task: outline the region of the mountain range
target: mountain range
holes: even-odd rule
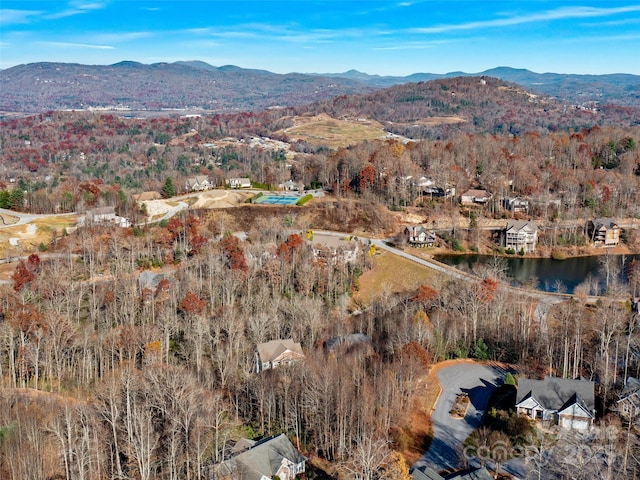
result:
[[[83,109],[94,107],[129,109],[135,111],[158,111],[166,109],[203,110],[213,112],[253,111],[277,107],[302,105],[346,95],[365,94],[395,85],[447,78],[470,76],[494,77],[521,85],[529,91],[553,97],[565,103],[583,105],[593,102],[626,106],[640,106],[640,76],[625,74],[599,75],[582,75],[547,73],[539,74],[523,69],[501,67],[473,74],[458,72],[444,74],[418,73],[403,77],[370,75],[354,70],[341,73],[309,74],[298,73],[278,74],[264,70],[248,69],[230,65],[216,67],[200,61],[146,64],[124,61],[111,65],[89,65],[43,62],[16,66],[0,71],[0,111],[36,113],[49,110],[70,109]]]
[[[417,73],[407,76],[386,76],[370,75],[354,70],[342,73],[320,74],[324,76],[342,78],[360,81],[372,86],[383,88],[399,84],[414,82],[428,81],[436,79],[466,76],[486,76],[498,78],[505,81],[516,83],[535,93],[543,94],[577,104],[588,102],[611,103],[632,106],[640,106],[640,76],[629,74],[613,74],[591,75],[548,73],[536,73],[526,69],[519,69],[508,67],[498,67],[477,73],[453,72],[444,74],[422,73]]]

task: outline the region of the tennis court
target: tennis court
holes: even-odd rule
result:
[[[269,194],[265,194],[254,200],[254,204],[277,205],[291,205],[296,203],[301,197],[297,195],[285,195]]]

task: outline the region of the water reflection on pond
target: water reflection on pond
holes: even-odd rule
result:
[[[507,276],[513,285],[528,285],[538,289],[550,292],[563,291],[567,293],[574,293],[575,287],[586,281],[591,280],[598,283],[600,291],[604,288],[606,274],[603,264],[607,258],[610,262],[610,274],[618,274],[617,278],[622,281],[624,268],[634,259],[640,260],[640,254],[632,255],[605,255],[569,258],[564,260],[557,260],[545,258],[497,257],[485,255],[435,255],[434,259],[464,271],[471,272],[477,271],[481,266],[489,267],[496,262],[496,258],[503,258]]]

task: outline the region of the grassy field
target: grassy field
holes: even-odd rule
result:
[[[385,292],[392,293],[413,292],[422,284],[431,285],[437,275],[435,271],[388,252],[383,252],[374,258],[374,268],[364,273],[360,278],[360,291],[354,294],[354,301],[362,306],[370,305],[374,298]]]
[[[38,251],[38,246],[42,243],[46,245],[49,243],[55,234],[61,236],[65,228],[76,224],[77,219],[74,215],[68,216],[52,216],[38,218],[26,224],[18,225],[0,229],[0,257],[22,255],[26,255]],[[17,245],[10,245],[10,239],[17,239]]]
[[[325,115],[309,119],[305,119],[299,124],[293,127],[286,129],[287,136],[291,139],[300,139],[315,145],[326,145],[332,148],[360,143],[366,140],[369,141],[376,139],[383,138],[386,134],[381,125],[376,122],[353,122],[333,119]]]

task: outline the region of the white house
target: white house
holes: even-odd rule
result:
[[[436,240],[436,236],[434,232],[429,230],[423,226],[408,226],[405,230],[405,235],[409,244],[413,246],[424,247],[431,247],[435,244]]]
[[[462,205],[483,205],[487,203],[491,200],[492,196],[490,193],[485,190],[471,189],[462,194],[460,200]]]
[[[207,190],[213,187],[207,176],[196,176],[191,178],[190,178],[185,181],[185,191],[200,191]]]
[[[105,207],[97,207],[86,211],[86,222],[90,224],[111,224],[125,228],[131,226],[130,222],[127,218],[121,217],[116,214],[114,206],[109,206]]]
[[[226,179],[226,184],[227,184],[229,188],[250,188],[251,186],[251,182],[249,178],[241,177],[243,178],[230,178]]]

